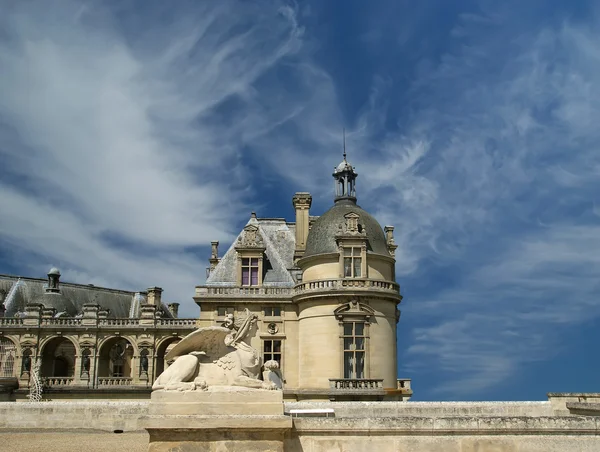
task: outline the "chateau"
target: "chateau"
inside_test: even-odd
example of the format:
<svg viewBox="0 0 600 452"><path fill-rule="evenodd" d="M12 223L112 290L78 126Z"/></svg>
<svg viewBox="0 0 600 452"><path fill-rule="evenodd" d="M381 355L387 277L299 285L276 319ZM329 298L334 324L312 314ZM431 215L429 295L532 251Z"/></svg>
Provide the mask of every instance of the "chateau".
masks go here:
<svg viewBox="0 0 600 452"><path fill-rule="evenodd" d="M200 308L199 319L177 319L179 303L162 303L162 289L154 287L136 293L60 282L60 271L54 268L49 271L47 281L0 275L0 297L3 302L0 323L0 374L5 399L19 399L28 396L34 364L39 361L39 373L46 398L144 398L149 396L152 381L169 365L164 358L171 347L195 328L222 324L229 314L235 316L247 309L259 317L259 333L251 339L251 345L262 353L263 362L277 360L284 379L284 397L288 400L408 400L412 393L409 380L397 378L396 330L399 319L400 288L395 279L395 246L392 226L381 227L377 221L357 204L356 189L357 174L344 155L343 161L334 169L335 193L333 206L321 216L310 216L311 194L303 192L294 194L295 222L279 218L258 218L253 212L247 224L223 256L219 257L218 241L213 243L205 285L196 287L194 299Z"/></svg>
<svg viewBox="0 0 600 452"><path fill-rule="evenodd" d="M401 288L395 280L395 245L392 226L383 227L356 203L356 171L345 159L334 169L335 193L332 207L320 216L311 216L311 194L303 192L294 194L295 222L279 218L258 218L255 213L221 258L217 242L213 242L205 284L196 287L194 299L201 311L195 319L178 319L178 303L163 303L160 287L133 292L60 282L60 270L51 268L47 280L0 275L0 440L10 450L28 450L32 444L47 445L47 434L60 433L64 445L81 449L80 441L90 429L126 435L104 434L101 442L112 449L162 452L177 450L284 451L402 451L555 452L600 450L600 393L548 393L548 401L520 402L413 402L409 379L398 379L396 342ZM46 403L14 403L41 399Z"/></svg>

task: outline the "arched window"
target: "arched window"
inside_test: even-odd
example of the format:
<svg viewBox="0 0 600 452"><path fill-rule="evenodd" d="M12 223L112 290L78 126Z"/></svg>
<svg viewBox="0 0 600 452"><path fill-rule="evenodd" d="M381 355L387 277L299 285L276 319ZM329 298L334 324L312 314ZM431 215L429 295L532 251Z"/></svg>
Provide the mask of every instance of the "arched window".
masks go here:
<svg viewBox="0 0 600 452"><path fill-rule="evenodd" d="M98 365L98 376L109 378L131 378L132 374L132 370L133 346L127 339L119 337L114 337L105 342L100 351Z"/></svg>
<svg viewBox="0 0 600 452"><path fill-rule="evenodd" d="M73 378L75 373L75 369L76 351L75 346L71 340L63 337L55 337L46 343L42 351L41 377L56 377ZM68 380L62 379L59 384L68 384Z"/></svg>
<svg viewBox="0 0 600 452"><path fill-rule="evenodd" d="M16 347L14 343L10 340L2 337L0 340L0 377L14 377L14 366L16 355Z"/></svg>

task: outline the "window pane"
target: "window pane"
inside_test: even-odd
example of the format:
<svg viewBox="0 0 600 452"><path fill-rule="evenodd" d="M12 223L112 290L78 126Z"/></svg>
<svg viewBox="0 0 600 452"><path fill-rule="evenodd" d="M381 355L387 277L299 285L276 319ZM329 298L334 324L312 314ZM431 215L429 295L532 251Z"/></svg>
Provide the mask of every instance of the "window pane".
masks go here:
<svg viewBox="0 0 600 452"><path fill-rule="evenodd" d="M264 343L264 352L271 352L272 350L272 341L268 340L267 339Z"/></svg>
<svg viewBox="0 0 600 452"><path fill-rule="evenodd" d="M259 259L257 258L251 258L251 265L254 266L258 266L258 263Z"/></svg>
<svg viewBox="0 0 600 452"><path fill-rule="evenodd" d="M364 375L364 352L357 352L356 355L356 377L354 378L365 378Z"/></svg>
<svg viewBox="0 0 600 452"><path fill-rule="evenodd" d="M274 307L273 310L273 316L277 316L277 317L281 316L281 308L279 307Z"/></svg>
<svg viewBox="0 0 600 452"><path fill-rule="evenodd" d="M258 285L258 268L254 267L251 267L251 285L254 286Z"/></svg>
<svg viewBox="0 0 600 452"><path fill-rule="evenodd" d="M353 333L353 324L351 323L344 323L344 336L351 336Z"/></svg>
<svg viewBox="0 0 600 452"><path fill-rule="evenodd" d="M362 337L358 337L356 338L355 339L355 344L356 350L364 350L364 338Z"/></svg>
<svg viewBox="0 0 600 452"><path fill-rule="evenodd" d="M352 248L344 248L344 256L351 256L352 254Z"/></svg>
<svg viewBox="0 0 600 452"><path fill-rule="evenodd" d="M355 258L354 259L354 277L360 277L361 275L361 258L357 257Z"/></svg>
<svg viewBox="0 0 600 452"><path fill-rule="evenodd" d="M249 268L247 267L243 267L242 270L242 285L249 285Z"/></svg>
<svg viewBox="0 0 600 452"><path fill-rule="evenodd" d="M272 310L273 311L271 307L265 307L264 310L264 315L267 316L272 316L273 314Z"/></svg>
<svg viewBox="0 0 600 452"><path fill-rule="evenodd" d="M226 308L224 307L219 307L217 308L218 314L218 316L225 316L226 314Z"/></svg>
<svg viewBox="0 0 600 452"><path fill-rule="evenodd" d="M242 265L244 266L248 266L249 264L249 259L247 258L243 258L242 261Z"/></svg>
<svg viewBox="0 0 600 452"><path fill-rule="evenodd" d="M344 350L354 350L354 343L353 338L349 337L348 338L344 338Z"/></svg>
<svg viewBox="0 0 600 452"><path fill-rule="evenodd" d="M351 272L352 264L352 259L350 258L344 258L344 276L346 277L350 277L352 276Z"/></svg>
<svg viewBox="0 0 600 452"><path fill-rule="evenodd" d="M355 323L355 335L358 336L363 336L364 334L364 323L357 323L359 322Z"/></svg>
<svg viewBox="0 0 600 452"><path fill-rule="evenodd" d="M281 363L281 354L273 354L273 358L272 359L276 360L280 365Z"/></svg>
<svg viewBox="0 0 600 452"><path fill-rule="evenodd" d="M344 355L344 378L354 378L354 368L353 370L354 360L353 353L351 352L345 352Z"/></svg>
<svg viewBox="0 0 600 452"><path fill-rule="evenodd" d="M273 351L277 353L280 353L281 351L281 345L282 341L280 340L274 340L273 343Z"/></svg>

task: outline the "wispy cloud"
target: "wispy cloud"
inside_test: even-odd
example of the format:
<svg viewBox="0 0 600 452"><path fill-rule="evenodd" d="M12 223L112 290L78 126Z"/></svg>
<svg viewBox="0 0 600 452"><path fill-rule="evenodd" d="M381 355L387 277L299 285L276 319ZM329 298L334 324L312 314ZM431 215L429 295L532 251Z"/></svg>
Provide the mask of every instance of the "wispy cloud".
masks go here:
<svg viewBox="0 0 600 452"><path fill-rule="evenodd" d="M109 10L107 6L88 2L18 2L6 8L1 20L0 61L3 74L0 89L0 151L4 164L1 171L0 224L2 242L47 259L32 266L42 275L47 261L62 265L87 283L101 279L112 285L140 289L152 284L164 284L167 297L189 302L184 312L192 316L196 311L191 302L194 284L201 283L205 257L184 253L188 247L206 244L212 239L230 240L241 209L253 194L243 163L243 148L283 120L283 110L290 114L302 108L300 92L288 96L282 86L274 87L265 82L282 62L301 64L302 29L297 24L293 8L277 2L266 1L249 4L222 2L207 4L181 3L175 13L162 2L147 2L141 11Z"/></svg>
<svg viewBox="0 0 600 452"><path fill-rule="evenodd" d="M519 365L537 359L549 359L557 353L556 328L568 328L600 315L595 275L600 270L597 241L600 225L593 209L599 183L600 154L597 149L599 132L592 119L600 113L597 99L600 38L594 29L567 22L528 30L511 27L511 16L491 11L488 16L463 16L453 34L455 42L434 71L414 82L411 108L416 108L416 115L401 124L403 131L385 134L377 143L388 164L377 168L378 162L360 162L376 176L369 186L368 200L385 193L385 202L379 203L380 217L396 225L402 250L398 279L415 281L414 272L431 284L406 303L415 321L412 344L407 350L407 369L424 373L443 371L443 381L434 392L452 391L457 397L477 395L518 372ZM453 268L461 269L450 285L436 283L435 277Z"/></svg>

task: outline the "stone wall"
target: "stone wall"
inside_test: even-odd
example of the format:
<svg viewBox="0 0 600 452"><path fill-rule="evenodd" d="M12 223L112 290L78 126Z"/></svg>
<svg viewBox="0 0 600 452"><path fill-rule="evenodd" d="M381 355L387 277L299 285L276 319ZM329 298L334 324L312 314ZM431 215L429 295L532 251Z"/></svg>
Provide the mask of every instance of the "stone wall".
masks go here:
<svg viewBox="0 0 600 452"><path fill-rule="evenodd" d="M600 451L600 417L564 415L556 415L560 408L555 401L550 402L285 402L285 412L301 409L334 409L332 417L293 417L293 426L285 441L285 452L314 452L343 450L347 452L399 451L429 452L442 450L449 452L541 452ZM124 401L120 402L84 402L0 403L0 437L7 432L24 429L42 431L66 430L91 429L112 432L116 430L131 432L143 430L141 418L148 415L149 402ZM148 436L140 435L140 441L146 441Z"/></svg>
<svg viewBox="0 0 600 452"><path fill-rule="evenodd" d="M110 401L90 402L65 401L61 402L20 403L12 402L6 402L0 403L0 429L92 429L112 432L116 430L129 431L138 431L143 430L143 426L139 424L139 418L148 413L149 401L122 401L114 402Z"/></svg>

